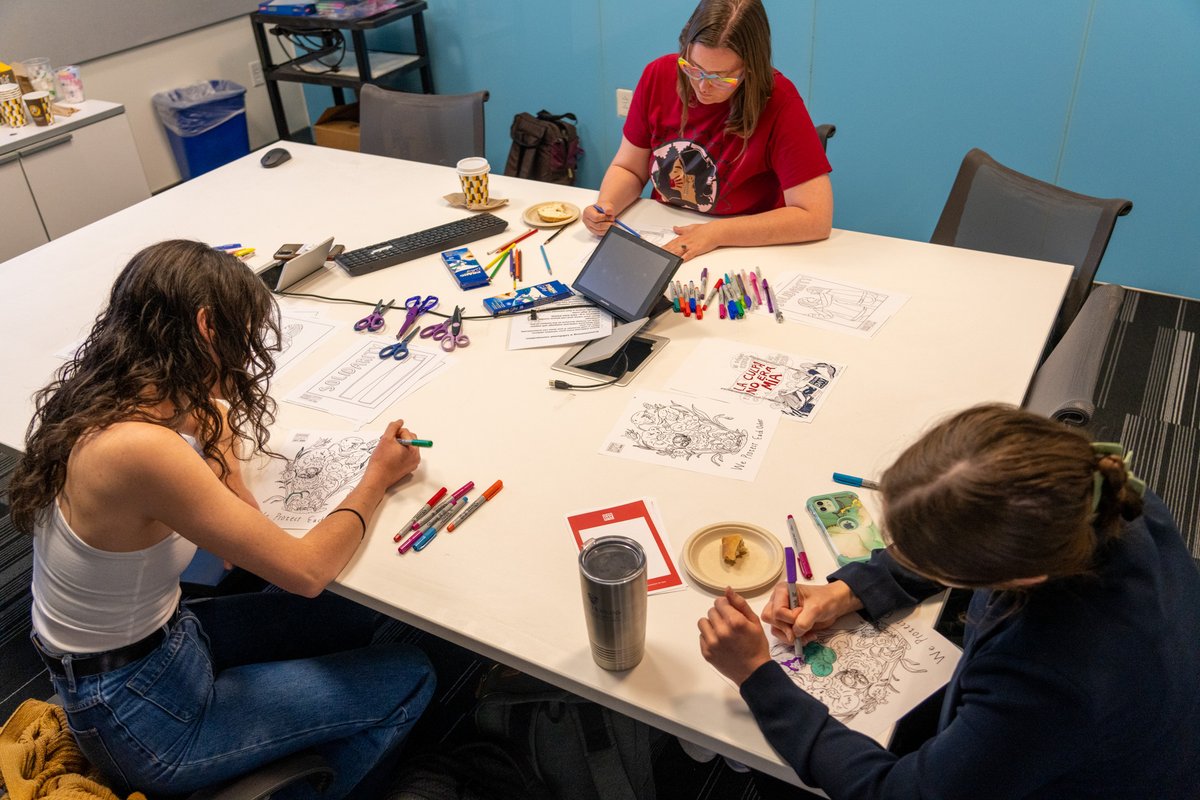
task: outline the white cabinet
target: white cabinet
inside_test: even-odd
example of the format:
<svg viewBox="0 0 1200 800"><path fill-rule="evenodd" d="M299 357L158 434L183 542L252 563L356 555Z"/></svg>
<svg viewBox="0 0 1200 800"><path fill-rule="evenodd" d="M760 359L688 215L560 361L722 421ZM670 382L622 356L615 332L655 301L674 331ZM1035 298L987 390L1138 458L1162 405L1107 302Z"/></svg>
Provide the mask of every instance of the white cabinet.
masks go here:
<svg viewBox="0 0 1200 800"><path fill-rule="evenodd" d="M80 119L70 117L48 128L21 130L25 136L14 142L4 143L0 153L0 196L3 200L3 211L0 215L0 262L150 197L150 192L122 106L103 102Z"/></svg>

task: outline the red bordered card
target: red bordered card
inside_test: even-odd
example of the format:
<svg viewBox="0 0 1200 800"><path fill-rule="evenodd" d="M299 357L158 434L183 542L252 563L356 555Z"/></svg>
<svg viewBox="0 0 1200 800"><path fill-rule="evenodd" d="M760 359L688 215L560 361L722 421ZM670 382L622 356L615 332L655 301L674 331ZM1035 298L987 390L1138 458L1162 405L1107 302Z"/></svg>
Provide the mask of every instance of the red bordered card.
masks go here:
<svg viewBox="0 0 1200 800"><path fill-rule="evenodd" d="M610 507L576 513L568 516L567 521L579 550L588 539L606 535L620 535L635 539L646 552L648 593L655 593L683 588L683 582L670 554L671 548L670 543L651 501L642 499Z"/></svg>

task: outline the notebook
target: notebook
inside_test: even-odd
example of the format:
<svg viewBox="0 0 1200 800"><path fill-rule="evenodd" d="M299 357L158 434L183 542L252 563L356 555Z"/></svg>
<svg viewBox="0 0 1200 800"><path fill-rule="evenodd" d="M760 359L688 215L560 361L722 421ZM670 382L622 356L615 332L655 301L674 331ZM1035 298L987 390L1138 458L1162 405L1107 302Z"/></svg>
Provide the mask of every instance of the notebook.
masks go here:
<svg viewBox="0 0 1200 800"><path fill-rule="evenodd" d="M282 292L304 279L322 267L332 247L334 239L331 237L321 243L303 250L294 257L285 261L274 261L257 274L273 292Z"/></svg>

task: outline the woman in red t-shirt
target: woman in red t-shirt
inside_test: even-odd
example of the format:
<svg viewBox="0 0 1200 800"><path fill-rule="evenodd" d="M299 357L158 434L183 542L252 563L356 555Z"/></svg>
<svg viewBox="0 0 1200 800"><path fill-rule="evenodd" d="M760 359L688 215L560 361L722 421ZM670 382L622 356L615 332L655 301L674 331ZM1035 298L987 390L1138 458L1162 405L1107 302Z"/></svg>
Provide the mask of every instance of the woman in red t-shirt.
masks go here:
<svg viewBox="0 0 1200 800"><path fill-rule="evenodd" d="M603 235L616 216L638 198L648 179L658 201L719 217L709 222L674 227L677 237L665 246L686 260L722 246L751 246L820 240L830 235L833 206L830 167L810 117L794 85L771 66L769 24L760 0L701 0L681 34L679 53L658 58L646 67L634 93L618 151L602 182L597 203L604 211L588 206L582 217L592 233Z"/></svg>

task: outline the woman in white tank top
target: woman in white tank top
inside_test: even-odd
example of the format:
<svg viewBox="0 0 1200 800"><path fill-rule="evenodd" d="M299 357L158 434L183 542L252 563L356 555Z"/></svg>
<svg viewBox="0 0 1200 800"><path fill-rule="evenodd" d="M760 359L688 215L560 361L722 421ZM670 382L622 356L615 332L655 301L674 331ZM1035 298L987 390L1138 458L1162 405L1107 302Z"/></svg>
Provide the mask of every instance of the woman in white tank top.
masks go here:
<svg viewBox="0 0 1200 800"><path fill-rule="evenodd" d="M359 484L330 516L297 539L263 516L241 478L239 451L265 449L275 406L267 392L279 330L277 305L261 281L238 259L193 241L167 241L144 249L123 268L88 338L50 384L39 392L23 458L10 482L13 521L34 535L34 643L48 667L81 749L116 784L155 794L180 794L214 784L301 749L317 749L338 773L324 797L362 795L425 707L432 693L433 675L424 654L404 645L370 645L373 614L323 591L355 553L386 490L419 466L419 452L396 441L415 436L398 420L388 425ZM179 576L199 546L286 590L180 604Z"/></svg>

